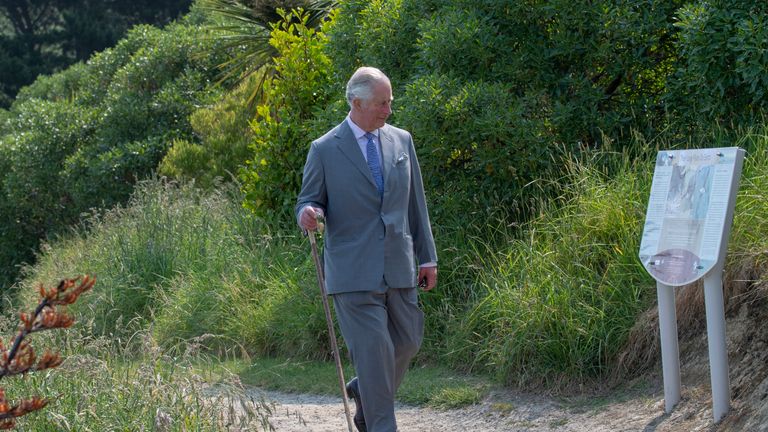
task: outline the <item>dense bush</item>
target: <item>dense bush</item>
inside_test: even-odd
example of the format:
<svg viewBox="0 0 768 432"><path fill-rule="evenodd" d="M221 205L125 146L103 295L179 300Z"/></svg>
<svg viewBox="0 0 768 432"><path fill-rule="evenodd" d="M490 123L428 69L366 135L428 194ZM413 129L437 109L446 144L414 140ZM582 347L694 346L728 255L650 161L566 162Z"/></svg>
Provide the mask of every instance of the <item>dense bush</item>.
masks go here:
<svg viewBox="0 0 768 432"><path fill-rule="evenodd" d="M546 110L539 105L539 99L535 97L525 98L512 95L503 83L480 81L467 81L444 75L425 75L408 85L402 98L397 101L397 123L412 131L420 151L420 163L426 173L425 183L434 203L434 218L438 220L447 213L463 212L466 206L491 208L502 204L511 209L525 184L538 177L545 176L556 160L553 156L559 150L554 143L556 139L546 125Z"/></svg>
<svg viewBox="0 0 768 432"><path fill-rule="evenodd" d="M66 100L58 102L39 100L34 104L25 104L16 108L8 121L8 130L14 131L2 137L0 144L0 158L5 166L0 176L2 199L0 222L0 281L7 283L13 280L18 270L15 266L30 258L37 239L44 237L47 231L53 228L61 229L79 213L73 208L71 195L67 193L59 175L63 170L65 160L77 147L78 143L91 138L95 131L97 114L96 110L76 105Z"/></svg>
<svg viewBox="0 0 768 432"><path fill-rule="evenodd" d="M680 59L674 79L667 94L668 103L685 117L688 122L695 123L704 120L731 123L748 121L768 107L768 76L765 72L768 68L768 6L763 2L735 0L710 2L695 2L687 4L677 12L677 43Z"/></svg>
<svg viewBox="0 0 768 432"><path fill-rule="evenodd" d="M126 42L134 37L142 40L142 44L131 54L127 62L114 72L104 95L98 131L93 140L83 143L68 158L63 177L80 208L109 206L125 200L129 195L136 180L143 178L154 170L166 152L174 138L191 137L192 132L188 117L196 107L207 102L207 86L216 73L209 59L200 59L196 54L202 47L204 39L199 38L199 29L189 26L172 26L165 31L147 27L133 29Z"/></svg>
<svg viewBox="0 0 768 432"><path fill-rule="evenodd" d="M260 81L261 77L253 76L232 91L225 93L213 106L200 108L191 114L190 123L195 135L200 140L176 139L160 165L160 173L179 180L193 180L201 187L209 188L216 184L218 178L229 180L233 178L251 154L248 147L253 138L250 126L250 121L254 114L252 108L246 103L254 88Z"/></svg>
<svg viewBox="0 0 768 432"><path fill-rule="evenodd" d="M3 115L4 123L0 130L0 151L9 167L0 174L0 191L4 204L0 209L0 258L1 284L7 287L14 279L20 263L32 260L38 241L63 230L92 208L108 207L127 200L136 182L152 173L157 167L174 139L195 140L188 116L219 94L209 86L217 73L215 67L224 55L211 48L215 41L201 36L201 27L187 21L161 29L145 26L137 26L116 46L96 55L86 64L78 64L56 75L41 78L21 91L10 110Z"/></svg>
<svg viewBox="0 0 768 432"><path fill-rule="evenodd" d="M392 77L396 103L392 122L413 131L422 164L436 200L437 212L457 209L442 200L457 196L472 197L482 206L503 205L518 215L524 186L540 177L559 176L558 153L567 154L602 143L603 136L616 137L634 127L648 128L663 120L658 84L669 74L673 4L645 9L634 3L556 1L539 4L490 1L425 2L413 0L369 2L341 1L334 22L328 27L328 55L334 60L336 85L342 85L354 68L365 63L381 68Z"/></svg>

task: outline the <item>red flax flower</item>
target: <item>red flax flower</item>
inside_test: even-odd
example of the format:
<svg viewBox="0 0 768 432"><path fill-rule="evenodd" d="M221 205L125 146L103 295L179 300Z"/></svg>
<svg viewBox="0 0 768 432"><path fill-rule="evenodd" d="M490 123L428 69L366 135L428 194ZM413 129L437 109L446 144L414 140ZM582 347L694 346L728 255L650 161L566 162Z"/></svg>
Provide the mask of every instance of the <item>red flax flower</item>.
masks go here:
<svg viewBox="0 0 768 432"><path fill-rule="evenodd" d="M40 295L40 301L32 313L22 312L19 316L19 329L8 350L0 340L0 379L7 376L24 374L30 372L53 368L59 366L63 360L59 354L46 350L42 357L38 360L35 351L26 339L32 333L45 330L67 328L74 324L74 318L57 308L72 304L85 292L90 290L95 283L95 278L87 276L63 280L55 287L47 289L41 285L38 290ZM10 405L5 396L5 390L0 386L0 430L10 429L15 426L15 419L31 412L41 409L47 405L48 401L38 397L23 399L16 405Z"/></svg>

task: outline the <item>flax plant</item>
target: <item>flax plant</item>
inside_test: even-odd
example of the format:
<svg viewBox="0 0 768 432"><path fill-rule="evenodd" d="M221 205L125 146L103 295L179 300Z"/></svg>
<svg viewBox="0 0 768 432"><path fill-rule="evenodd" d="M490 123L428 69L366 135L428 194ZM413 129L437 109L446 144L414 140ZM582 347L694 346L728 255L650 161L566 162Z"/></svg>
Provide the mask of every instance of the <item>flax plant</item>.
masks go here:
<svg viewBox="0 0 768 432"><path fill-rule="evenodd" d="M32 313L22 312L19 317L20 323L18 331L7 349L0 340L0 378L16 375L23 375L57 367L63 362L62 357L57 353L47 351L38 359L35 350L27 339L31 334L47 330L62 329L70 327L74 322L74 318L59 307L73 304L81 294L90 290L95 283L95 279L85 276L80 278L62 280L57 286L47 289L41 284L39 290L40 300ZM15 426L17 418L41 409L48 405L48 401L37 396L27 399L22 399L18 404L12 405L6 398L6 390L0 387L0 429L10 429Z"/></svg>

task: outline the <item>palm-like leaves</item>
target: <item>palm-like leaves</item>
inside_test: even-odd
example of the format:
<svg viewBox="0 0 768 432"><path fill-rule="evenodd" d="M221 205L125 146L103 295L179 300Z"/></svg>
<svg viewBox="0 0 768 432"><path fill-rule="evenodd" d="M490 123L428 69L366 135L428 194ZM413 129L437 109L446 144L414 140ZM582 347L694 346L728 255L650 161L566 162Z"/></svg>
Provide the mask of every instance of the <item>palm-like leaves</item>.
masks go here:
<svg viewBox="0 0 768 432"><path fill-rule="evenodd" d="M278 9L289 11L295 9L303 9L308 18L307 27L318 28L335 4L333 0L203 0L200 4L201 9L208 12L217 24L213 25L216 36L222 43L219 47L232 52L232 58L219 65L222 72L219 82L232 82L236 84L257 73L263 74L247 102L251 105L258 95L265 79L272 74L272 59L277 52L269 43L270 33L274 25L284 20Z"/></svg>

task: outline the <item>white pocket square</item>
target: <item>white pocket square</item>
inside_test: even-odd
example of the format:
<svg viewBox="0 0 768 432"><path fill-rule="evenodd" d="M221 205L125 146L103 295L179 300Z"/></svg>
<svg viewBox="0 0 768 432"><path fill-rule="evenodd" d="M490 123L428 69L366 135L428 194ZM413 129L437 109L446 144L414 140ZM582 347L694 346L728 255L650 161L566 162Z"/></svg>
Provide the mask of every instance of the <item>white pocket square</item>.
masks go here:
<svg viewBox="0 0 768 432"><path fill-rule="evenodd" d="M399 164L400 163L407 160L408 158L408 156L405 152L401 153L396 162L397 163Z"/></svg>

